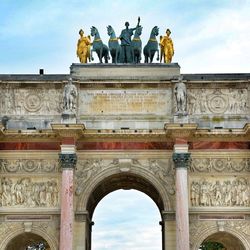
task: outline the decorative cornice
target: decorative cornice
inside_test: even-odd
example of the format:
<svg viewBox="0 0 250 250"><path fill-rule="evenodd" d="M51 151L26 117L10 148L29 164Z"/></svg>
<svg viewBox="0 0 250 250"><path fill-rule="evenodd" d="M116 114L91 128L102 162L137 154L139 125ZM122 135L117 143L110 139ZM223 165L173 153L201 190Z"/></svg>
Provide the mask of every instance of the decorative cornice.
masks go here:
<svg viewBox="0 0 250 250"><path fill-rule="evenodd" d="M172 156L175 166L175 168L188 168L189 166L189 165L191 158L190 159L191 153L173 153L173 156Z"/></svg>
<svg viewBox="0 0 250 250"><path fill-rule="evenodd" d="M193 123L187 124L181 124L177 123L179 124L165 124L164 127L166 134L167 137L172 139L174 140L178 138L183 138L187 139L187 140L192 138L195 133L197 129L197 124L191 124Z"/></svg>
<svg viewBox="0 0 250 250"><path fill-rule="evenodd" d="M63 138L68 137L72 137L76 139L76 140L83 136L85 128L84 124L51 124L52 129L59 137Z"/></svg>
<svg viewBox="0 0 250 250"><path fill-rule="evenodd" d="M67 154L63 153L65 154L60 153L59 156L59 161L60 165L62 168L63 169L74 169L76 166L77 161L77 157L76 154Z"/></svg>

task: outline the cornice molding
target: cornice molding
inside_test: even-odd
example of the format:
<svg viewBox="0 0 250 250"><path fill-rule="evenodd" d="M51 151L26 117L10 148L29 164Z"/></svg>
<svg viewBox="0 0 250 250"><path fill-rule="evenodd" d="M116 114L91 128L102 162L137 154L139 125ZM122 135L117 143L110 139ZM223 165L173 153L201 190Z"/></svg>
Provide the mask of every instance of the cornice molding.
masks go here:
<svg viewBox="0 0 250 250"><path fill-rule="evenodd" d="M83 136L83 135L85 131L85 125L83 124L51 124L52 130L61 138L72 137L77 140L78 139Z"/></svg>

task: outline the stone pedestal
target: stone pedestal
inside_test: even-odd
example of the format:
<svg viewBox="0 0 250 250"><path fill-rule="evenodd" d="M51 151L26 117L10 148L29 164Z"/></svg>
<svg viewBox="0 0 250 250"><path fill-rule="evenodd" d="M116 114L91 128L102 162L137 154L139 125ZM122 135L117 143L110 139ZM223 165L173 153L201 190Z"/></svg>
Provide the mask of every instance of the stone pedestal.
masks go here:
<svg viewBox="0 0 250 250"><path fill-rule="evenodd" d="M62 175L61 198L61 212L60 235L60 250L73 250L73 225L74 217L73 200L74 194L73 179L74 169L76 165L77 160L75 152L74 145L73 144L71 148L68 144L65 148L62 144L62 149L59 158L60 164L62 168Z"/></svg>
<svg viewBox="0 0 250 250"><path fill-rule="evenodd" d="M176 250L189 250L189 222L188 201L188 193L187 174L187 170L189 162L190 154L191 153L183 152L184 146L180 145L181 146L175 145L175 152L173 155L173 160L175 164L176 172ZM187 144L185 148L188 148Z"/></svg>
<svg viewBox="0 0 250 250"><path fill-rule="evenodd" d="M174 116L174 123L178 123L182 124L185 123L189 123L189 119L188 114L178 113L180 114L176 113Z"/></svg>
<svg viewBox="0 0 250 250"><path fill-rule="evenodd" d="M63 112L61 118L61 123L66 124L76 124L76 114L73 113Z"/></svg>

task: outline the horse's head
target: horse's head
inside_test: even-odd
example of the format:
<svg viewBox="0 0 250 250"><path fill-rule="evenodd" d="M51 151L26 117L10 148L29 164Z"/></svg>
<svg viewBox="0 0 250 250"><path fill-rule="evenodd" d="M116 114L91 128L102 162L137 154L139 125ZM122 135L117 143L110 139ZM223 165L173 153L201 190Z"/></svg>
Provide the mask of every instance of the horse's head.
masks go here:
<svg viewBox="0 0 250 250"><path fill-rule="evenodd" d="M140 36L142 33L142 26L138 26L136 29L135 34L136 35Z"/></svg>
<svg viewBox="0 0 250 250"><path fill-rule="evenodd" d="M158 36L159 34L159 30L158 26L154 26L151 32L151 35Z"/></svg>
<svg viewBox="0 0 250 250"><path fill-rule="evenodd" d="M108 25L107 28L107 32L110 37L114 32L114 30L111 25Z"/></svg>
<svg viewBox="0 0 250 250"><path fill-rule="evenodd" d="M98 31L96 27L92 26L91 29L91 36L95 36L96 35Z"/></svg>

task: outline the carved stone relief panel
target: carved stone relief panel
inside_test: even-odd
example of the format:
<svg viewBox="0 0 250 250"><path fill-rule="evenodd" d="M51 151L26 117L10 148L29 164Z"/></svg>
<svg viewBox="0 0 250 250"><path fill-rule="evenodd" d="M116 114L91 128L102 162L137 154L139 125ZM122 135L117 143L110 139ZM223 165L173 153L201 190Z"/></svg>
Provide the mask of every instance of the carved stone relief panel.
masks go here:
<svg viewBox="0 0 250 250"><path fill-rule="evenodd" d="M0 96L1 100L0 105L0 113L3 115L24 115L28 114L30 115L35 114L52 115L61 114L63 107L63 103L62 90L50 86L52 85L45 85L33 88L22 88L17 85L5 83L0 85Z"/></svg>
<svg viewBox="0 0 250 250"><path fill-rule="evenodd" d="M59 167L58 160L52 159L44 160L46 159L0 159L0 173L13 173L11 174L18 173L35 173L33 172L40 173L55 173L59 172Z"/></svg>
<svg viewBox="0 0 250 250"><path fill-rule="evenodd" d="M14 207L12 208L19 207L17 208L24 207L30 208L39 207L59 207L59 184L57 178L50 178L44 179L25 177L18 178L10 177L1 177L0 182L0 207Z"/></svg>
<svg viewBox="0 0 250 250"><path fill-rule="evenodd" d="M204 114L202 115L210 114L247 114L250 108L247 106L248 100L248 93L247 88L237 89L229 89L231 88L223 89L205 89L202 88L198 89L188 89L188 95L187 93L188 101L188 114Z"/></svg>
<svg viewBox="0 0 250 250"><path fill-rule="evenodd" d="M233 177L202 177L204 178L198 177L190 177L190 205L193 207L250 207L250 179L243 177L237 177L231 176Z"/></svg>
<svg viewBox="0 0 250 250"><path fill-rule="evenodd" d="M191 163L190 170L190 171L194 173L201 173L218 172L225 173L230 172L228 173L239 172L249 172L250 170L250 158L235 158L231 157L223 158L212 158L208 157L196 158L193 155Z"/></svg>
<svg viewBox="0 0 250 250"><path fill-rule="evenodd" d="M130 171L130 169L143 168L147 170L151 174L157 178L163 185L167 187L167 192L171 195L175 195L175 176L174 172L173 163L171 159L148 159L144 160L132 159L115 159L111 160L103 159L87 159L83 160L79 159L77 163L77 168L75 172L76 180L76 195L80 195L84 188L92 178L99 174L103 171L109 168L116 167L125 172Z"/></svg>
<svg viewBox="0 0 250 250"><path fill-rule="evenodd" d="M163 115L170 114L172 109L171 93L171 89L152 90L152 89L147 90L137 89L135 90L81 90L80 95L80 115L85 115L89 116L96 115L148 115L146 114Z"/></svg>

